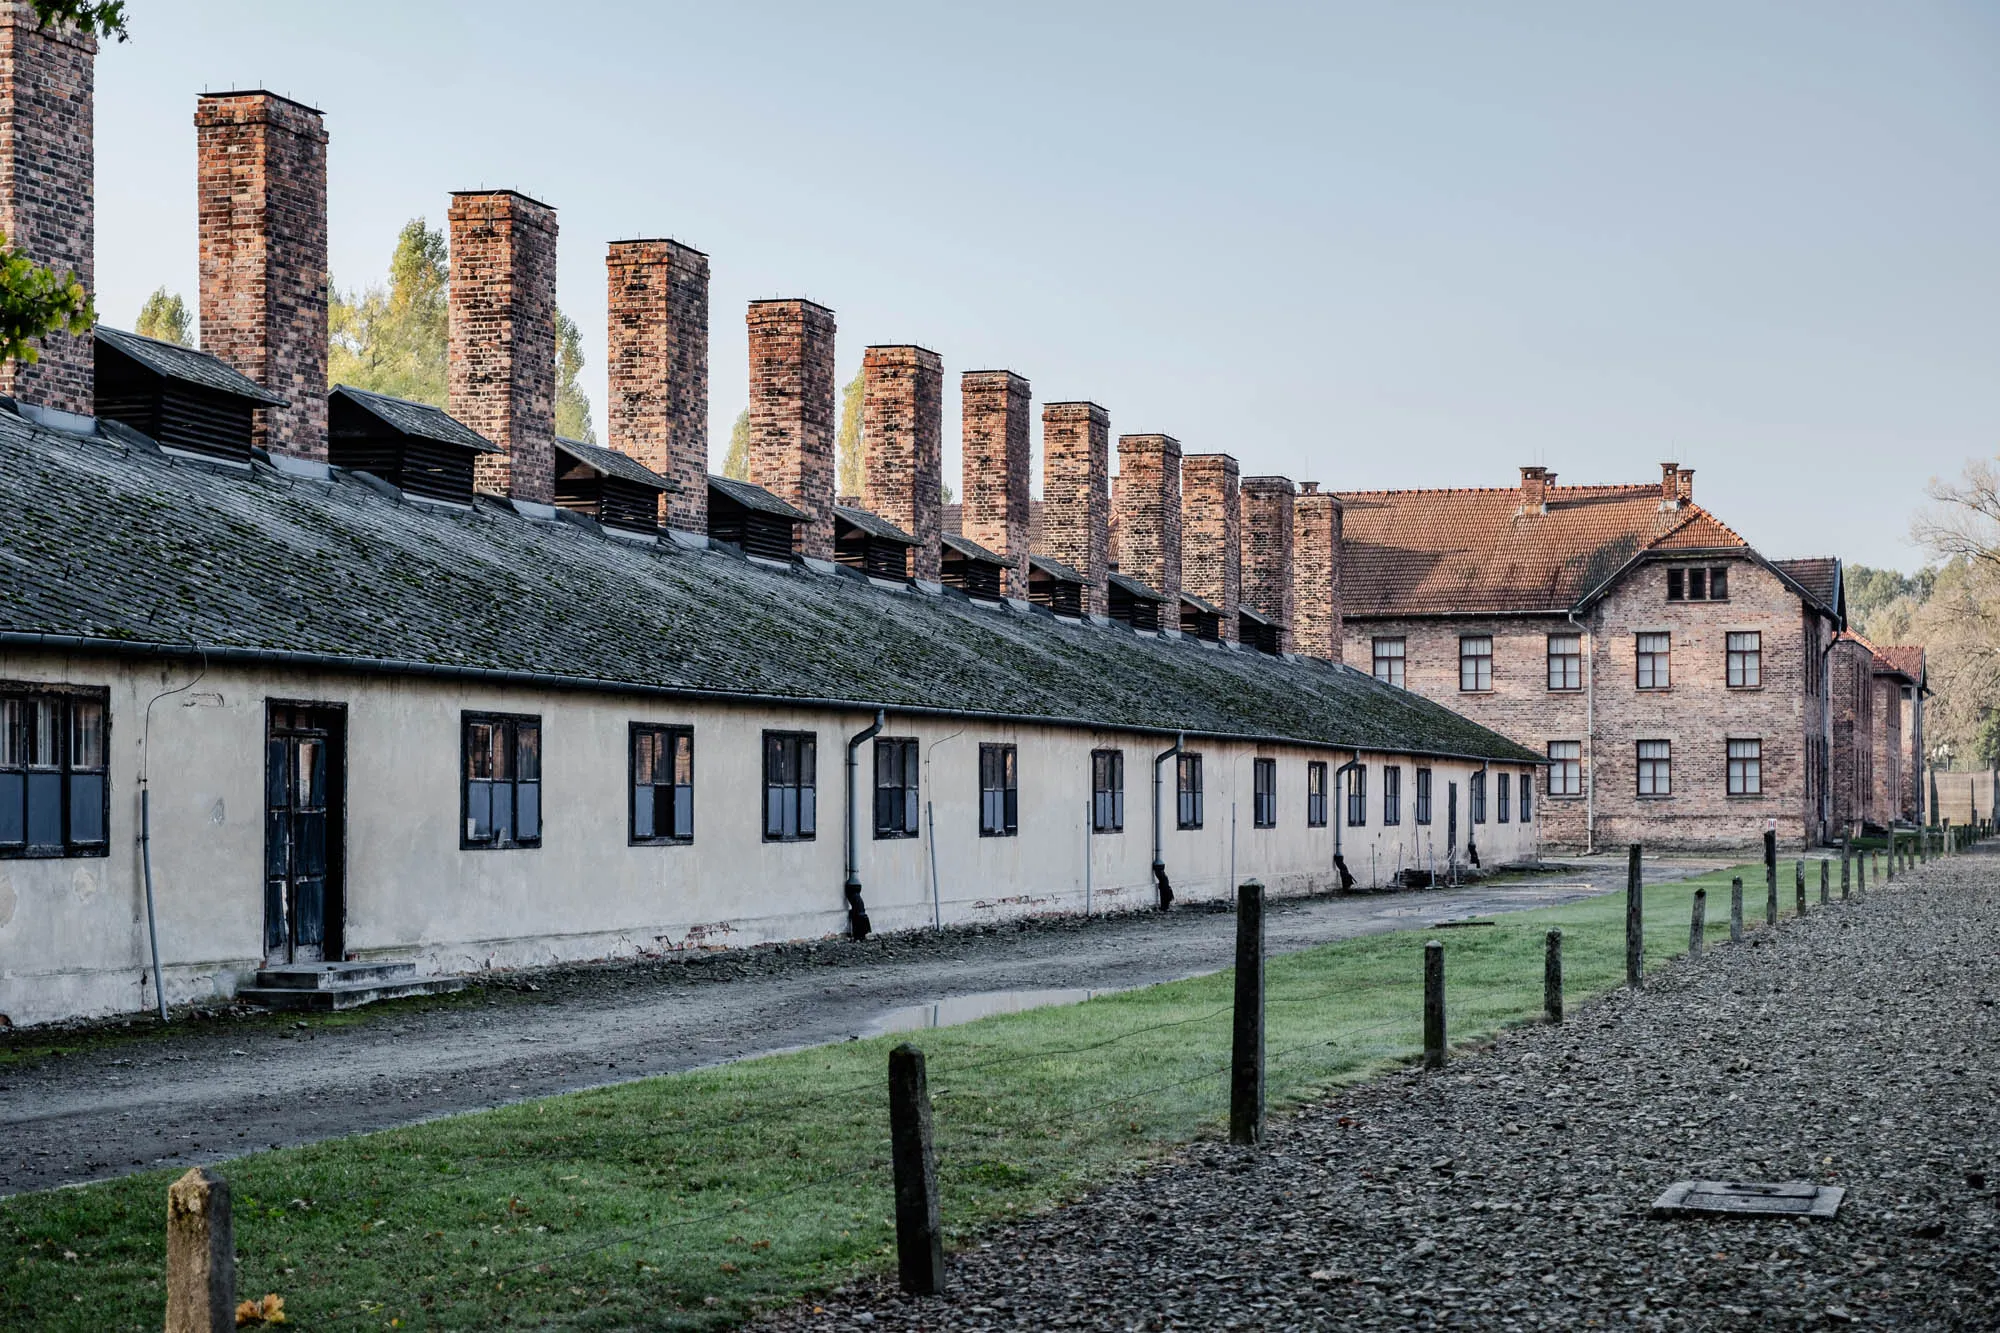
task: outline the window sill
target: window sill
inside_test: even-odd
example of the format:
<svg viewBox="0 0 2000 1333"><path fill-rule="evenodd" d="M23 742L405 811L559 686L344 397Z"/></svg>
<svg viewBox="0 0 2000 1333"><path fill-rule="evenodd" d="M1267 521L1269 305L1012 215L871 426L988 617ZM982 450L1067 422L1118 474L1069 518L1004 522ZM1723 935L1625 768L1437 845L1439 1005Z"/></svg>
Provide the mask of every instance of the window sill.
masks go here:
<svg viewBox="0 0 2000 1333"><path fill-rule="evenodd" d="M1761 684L1756 685L1726 685L1726 689L1733 693L1752 693L1761 692L1763 688Z"/></svg>
<svg viewBox="0 0 2000 1333"><path fill-rule="evenodd" d="M628 846L640 847L645 846L689 846L693 844L694 838L688 837L650 838L628 838Z"/></svg>
<svg viewBox="0 0 2000 1333"><path fill-rule="evenodd" d="M1125 831L1122 826L1107 828L1093 828L1092 831L1093 836L1099 836L1120 835Z"/></svg>
<svg viewBox="0 0 2000 1333"><path fill-rule="evenodd" d="M999 839L1010 838L1018 836L1018 830L1001 831L987 830L981 830L980 838Z"/></svg>
<svg viewBox="0 0 2000 1333"><path fill-rule="evenodd" d="M1643 686L1635 685L1635 692L1649 694L1663 694L1672 692L1672 686Z"/></svg>
<svg viewBox="0 0 2000 1333"><path fill-rule="evenodd" d="M1552 694L1569 694L1582 695L1584 687L1580 686L1548 686L1546 692Z"/></svg>
<svg viewBox="0 0 2000 1333"><path fill-rule="evenodd" d="M542 844L539 840L532 842L472 842L462 841L460 849L466 851L492 851L539 850Z"/></svg>
<svg viewBox="0 0 2000 1333"><path fill-rule="evenodd" d="M1673 793L1635 793L1634 799L1641 802L1661 802L1673 799Z"/></svg>
<svg viewBox="0 0 2000 1333"><path fill-rule="evenodd" d="M805 834L792 837L774 836L767 834L761 840L767 844L780 844L810 843L816 841L816 834Z"/></svg>
<svg viewBox="0 0 2000 1333"><path fill-rule="evenodd" d="M1493 687L1489 686L1480 688L1469 688L1461 687L1458 693L1470 695L1489 695L1494 693Z"/></svg>
<svg viewBox="0 0 2000 1333"><path fill-rule="evenodd" d="M91 846L72 849L50 848L25 848L17 847L0 848L0 860L54 860L103 858L108 856L108 846Z"/></svg>
<svg viewBox="0 0 2000 1333"><path fill-rule="evenodd" d="M887 841L914 840L920 836L916 831L898 832L886 832L878 830L873 835L875 841Z"/></svg>
<svg viewBox="0 0 2000 1333"><path fill-rule="evenodd" d="M1767 794L1760 792L1755 793L1744 793L1726 794L1726 800L1734 802L1755 802L1767 799Z"/></svg>

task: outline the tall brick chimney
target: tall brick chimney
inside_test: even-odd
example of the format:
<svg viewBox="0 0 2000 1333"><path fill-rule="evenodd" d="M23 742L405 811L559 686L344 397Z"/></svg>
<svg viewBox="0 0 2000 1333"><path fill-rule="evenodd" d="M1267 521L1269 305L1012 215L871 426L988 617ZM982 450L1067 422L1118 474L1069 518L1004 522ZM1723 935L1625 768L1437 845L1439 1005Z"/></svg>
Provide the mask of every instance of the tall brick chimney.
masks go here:
<svg viewBox="0 0 2000 1333"><path fill-rule="evenodd" d="M1521 497L1520 514L1545 514L1549 491L1555 476L1542 466L1524 466L1520 469L1521 477Z"/></svg>
<svg viewBox="0 0 2000 1333"><path fill-rule="evenodd" d="M513 191L454 192L450 208L449 411L505 452L477 458L474 484L482 491L545 504L554 503L554 411L556 364L555 320L557 219L554 208Z"/></svg>
<svg viewBox="0 0 2000 1333"><path fill-rule="evenodd" d="M1161 433L1119 436L1118 520L1120 547L1118 562L1119 573L1147 584L1164 597L1167 623L1178 623L1178 598L1182 588L1181 451L1178 440Z"/></svg>
<svg viewBox="0 0 2000 1333"><path fill-rule="evenodd" d="M961 378L962 428L962 535L1008 559L1005 595L1023 599L1029 597L1030 513L1030 422L1031 398L1029 381L1007 370L966 371Z"/></svg>
<svg viewBox="0 0 2000 1333"><path fill-rule="evenodd" d="M1222 612L1221 638L1233 642L1239 638L1238 608L1241 598L1241 520L1239 468L1236 458L1224 452L1185 455L1181 469L1182 589L1213 603Z"/></svg>
<svg viewBox="0 0 2000 1333"><path fill-rule="evenodd" d="M1660 503L1662 508L1677 508L1682 498L1678 474L1679 470L1678 464L1673 462L1662 462L1661 467L1662 477L1660 491Z"/></svg>
<svg viewBox="0 0 2000 1333"><path fill-rule="evenodd" d="M835 318L832 310L804 299L757 300L748 306L750 415L749 478L811 516L798 530L799 554L822 560L833 559L833 508L835 492Z"/></svg>
<svg viewBox="0 0 2000 1333"><path fill-rule="evenodd" d="M327 273L327 136L320 111L264 90L202 94L196 110L199 227L200 337L203 348L289 403L256 410L252 443L293 456L325 460L327 453L328 278Z"/></svg>
<svg viewBox="0 0 2000 1333"><path fill-rule="evenodd" d="M1279 651L1293 651L1295 510L1296 487L1290 479L1280 476L1255 476L1241 480L1242 529L1241 538L1242 605L1281 627Z"/></svg>
<svg viewBox="0 0 2000 1333"><path fill-rule="evenodd" d="M863 507L903 528L915 538L910 575L916 579L937 582L940 576L940 541L942 533L942 362L937 353L912 345L867 347L863 364Z"/></svg>
<svg viewBox="0 0 2000 1333"><path fill-rule="evenodd" d="M33 7L10 0L0 6L0 228L8 245L57 274L73 273L88 294L94 290L94 39L65 24L41 32ZM33 365L12 360L0 365L0 392L39 406L88 416L94 409L94 347L90 336L55 332L37 343L38 359Z"/></svg>
<svg viewBox="0 0 2000 1333"><path fill-rule="evenodd" d="M709 319L708 315L709 263L704 253L666 238L612 242L608 248L608 379L607 436L611 447L632 457L672 483L673 489L661 497L660 520L669 527L701 534L707 529Z"/></svg>
<svg viewBox="0 0 2000 1333"><path fill-rule="evenodd" d="M1043 490L1042 553L1074 569L1085 580L1083 613L1100 617L1108 615L1109 419L1107 410L1091 402L1047 403L1043 409Z"/></svg>
<svg viewBox="0 0 2000 1333"><path fill-rule="evenodd" d="M1681 467L1678 471L1676 479L1677 483L1677 493L1680 500L1687 503L1693 503L1693 477L1696 469L1685 467Z"/></svg>
<svg viewBox="0 0 2000 1333"><path fill-rule="evenodd" d="M1295 503L1294 568L1294 640L1296 652L1336 662L1342 661L1344 632L1341 596L1342 539L1343 508L1337 496L1319 491L1317 482L1305 482Z"/></svg>

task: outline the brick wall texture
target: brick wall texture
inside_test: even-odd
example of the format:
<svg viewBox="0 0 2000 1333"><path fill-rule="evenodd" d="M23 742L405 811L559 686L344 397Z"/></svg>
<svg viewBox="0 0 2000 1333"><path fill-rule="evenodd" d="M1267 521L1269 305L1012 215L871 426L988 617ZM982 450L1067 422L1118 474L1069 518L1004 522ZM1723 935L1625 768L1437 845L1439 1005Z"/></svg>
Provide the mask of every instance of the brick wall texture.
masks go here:
<svg viewBox="0 0 2000 1333"><path fill-rule="evenodd" d="M751 302L748 311L750 402L749 478L812 517L798 528L799 554L822 560L833 559L833 504L835 492L835 312L807 300L786 299Z"/></svg>
<svg viewBox="0 0 2000 1333"><path fill-rule="evenodd" d="M1181 468L1182 589L1215 604L1222 612L1222 639L1233 642L1239 638L1237 613L1241 598L1241 506L1239 466L1235 457L1224 453L1186 454Z"/></svg>
<svg viewBox="0 0 2000 1333"><path fill-rule="evenodd" d="M1344 637L1341 593L1341 571L1343 508L1337 496L1319 491L1317 483L1304 483L1294 505L1293 630L1294 652L1337 662L1343 659Z"/></svg>
<svg viewBox="0 0 2000 1333"><path fill-rule="evenodd" d="M1282 627L1280 651L1292 651L1295 503L1297 489L1290 479L1277 476L1244 477L1240 486L1242 517L1240 560L1243 606Z"/></svg>
<svg viewBox="0 0 2000 1333"><path fill-rule="evenodd" d="M611 445L670 481L672 489L661 498L661 522L686 532L705 533L707 525L709 318L709 261L705 254L669 239L614 241L607 250L608 302L608 438Z"/></svg>
<svg viewBox="0 0 2000 1333"><path fill-rule="evenodd" d="M1829 801L1833 836L1840 836L1867 822L1881 823L1874 810L1873 758L1874 706L1873 652L1865 645L1848 637L1835 642L1828 657L1829 690L1832 703L1832 780Z"/></svg>
<svg viewBox="0 0 2000 1333"><path fill-rule="evenodd" d="M454 193L450 209L450 258L448 394L450 412L505 452L478 457L474 483L483 491L541 503L553 503L554 475L553 447L556 362L555 328L557 223L555 209L512 191Z"/></svg>
<svg viewBox="0 0 2000 1333"><path fill-rule="evenodd" d="M1047 403L1043 409L1043 481L1041 554L1066 564L1085 579L1085 614L1103 616L1108 613L1106 586L1109 566L1109 416L1104 408L1089 402Z"/></svg>
<svg viewBox="0 0 2000 1333"><path fill-rule="evenodd" d="M94 168L93 141L95 40L64 26L41 33L34 10L26 4L0 3L0 230L9 245L56 273L73 272L87 292L94 292ZM36 363L0 363L0 391L30 403L79 414L93 413L94 351L90 337L57 332L40 341Z"/></svg>
<svg viewBox="0 0 2000 1333"><path fill-rule="evenodd" d="M962 535L1008 559L1005 594L1019 598L1028 597L1028 560L1030 552L1030 423L1031 397L1029 381L1009 371L966 371L961 378L962 430Z"/></svg>
<svg viewBox="0 0 2000 1333"><path fill-rule="evenodd" d="M1118 437L1119 477L1115 496L1118 509L1119 573L1138 580L1160 593L1165 601L1164 621L1177 621L1177 602L1182 584L1181 448L1176 438L1161 434L1137 434Z"/></svg>
<svg viewBox="0 0 2000 1333"><path fill-rule="evenodd" d="M920 347L903 345L867 347L863 363L863 507L899 526L915 538L910 574L914 579L939 581L942 522L942 362L937 353Z"/></svg>

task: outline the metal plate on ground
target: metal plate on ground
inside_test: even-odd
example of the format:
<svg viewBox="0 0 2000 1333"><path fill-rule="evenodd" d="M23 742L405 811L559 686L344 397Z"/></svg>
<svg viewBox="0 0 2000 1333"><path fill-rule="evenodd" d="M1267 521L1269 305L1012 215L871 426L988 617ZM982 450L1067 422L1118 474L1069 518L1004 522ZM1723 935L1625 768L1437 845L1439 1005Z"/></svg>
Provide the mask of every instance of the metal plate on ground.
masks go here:
<svg viewBox="0 0 2000 1333"><path fill-rule="evenodd" d="M1770 1183L1697 1181L1675 1183L1654 1202L1651 1211L1653 1218L1786 1216L1813 1218L1833 1218L1844 1198L1845 1188L1797 1181Z"/></svg>

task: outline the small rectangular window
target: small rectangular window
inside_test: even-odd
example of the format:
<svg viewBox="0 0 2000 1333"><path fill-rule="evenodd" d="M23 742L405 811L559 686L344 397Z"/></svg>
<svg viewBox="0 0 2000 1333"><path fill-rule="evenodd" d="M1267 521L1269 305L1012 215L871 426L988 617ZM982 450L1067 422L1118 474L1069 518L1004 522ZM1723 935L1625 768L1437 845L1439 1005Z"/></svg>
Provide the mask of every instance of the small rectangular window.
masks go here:
<svg viewBox="0 0 2000 1333"><path fill-rule="evenodd" d="M1685 570L1678 568L1667 570L1667 587L1666 598L1670 601L1679 601L1685 599Z"/></svg>
<svg viewBox="0 0 2000 1333"><path fill-rule="evenodd" d="M1347 824L1351 827L1363 827L1366 822L1367 768L1361 764L1348 772L1347 809Z"/></svg>
<svg viewBox="0 0 2000 1333"><path fill-rule="evenodd" d="M1415 822L1419 825L1429 825L1432 821L1432 791L1433 781L1432 770L1427 767L1418 767L1415 772Z"/></svg>
<svg viewBox="0 0 2000 1333"><path fill-rule="evenodd" d="M1177 827L1184 830L1198 829L1203 826L1202 758L1200 754L1183 752L1177 759Z"/></svg>
<svg viewBox="0 0 2000 1333"><path fill-rule="evenodd" d="M1253 759L1253 826L1259 828L1274 828L1277 821L1276 760L1268 758Z"/></svg>
<svg viewBox="0 0 2000 1333"><path fill-rule="evenodd" d="M1495 775L1496 785L1496 822L1502 824L1510 823L1511 814L1511 793L1512 779L1510 773L1502 772Z"/></svg>
<svg viewBox="0 0 2000 1333"><path fill-rule="evenodd" d="M1018 764L1017 747L1013 744L981 744L979 757L981 794L980 833L982 837L1012 837L1018 833Z"/></svg>
<svg viewBox="0 0 2000 1333"><path fill-rule="evenodd" d="M875 790L874 835L877 839L916 838L919 830L919 760L918 741L914 738L877 738L875 742Z"/></svg>
<svg viewBox="0 0 2000 1333"><path fill-rule="evenodd" d="M1726 636L1726 677L1728 687L1742 689L1761 688L1761 632L1729 632Z"/></svg>
<svg viewBox="0 0 2000 1333"><path fill-rule="evenodd" d="M815 840L816 836L816 733L765 731L764 736L765 841L784 842Z"/></svg>
<svg viewBox="0 0 2000 1333"><path fill-rule="evenodd" d="M1124 818L1124 790L1122 750L1096 750L1092 754L1092 824L1094 833L1122 833Z"/></svg>
<svg viewBox="0 0 2000 1333"><path fill-rule="evenodd" d="M1492 663L1493 649L1491 636L1478 635L1460 637L1460 690L1466 692L1489 691L1492 687Z"/></svg>
<svg viewBox="0 0 2000 1333"><path fill-rule="evenodd" d="M1468 784L1471 819L1472 824L1484 824L1487 818L1486 791L1486 774L1484 770L1477 770L1470 775Z"/></svg>
<svg viewBox="0 0 2000 1333"><path fill-rule="evenodd" d="M1709 572L1709 601L1728 600L1728 567L1714 567Z"/></svg>
<svg viewBox="0 0 2000 1333"><path fill-rule="evenodd" d="M633 723L630 729L632 743L630 761L631 790L629 841L634 844L691 843L693 832L692 728Z"/></svg>
<svg viewBox="0 0 2000 1333"><path fill-rule="evenodd" d="M107 715L106 695L99 691L37 689L28 686L0 685L0 857L96 857L108 853Z"/></svg>
<svg viewBox="0 0 2000 1333"><path fill-rule="evenodd" d="M1325 827L1328 821L1327 794L1328 765L1323 761L1310 761L1307 766L1307 810L1306 814L1307 826L1311 828Z"/></svg>
<svg viewBox="0 0 2000 1333"><path fill-rule="evenodd" d="M1373 641L1373 674L1375 679L1399 687L1405 684L1406 639L1401 636L1391 637L1376 637Z"/></svg>
<svg viewBox="0 0 2000 1333"><path fill-rule="evenodd" d="M1547 794L1552 797L1571 797L1581 795L1581 741L1553 741L1548 743L1547 751L1550 761Z"/></svg>
<svg viewBox="0 0 2000 1333"><path fill-rule="evenodd" d="M1553 691L1572 691L1582 688L1581 655L1581 635L1574 633L1549 634L1547 641L1548 688Z"/></svg>
<svg viewBox="0 0 2000 1333"><path fill-rule="evenodd" d="M1642 690L1662 690L1670 687L1670 651L1671 635L1663 633L1640 633L1635 636L1636 668L1636 686Z"/></svg>
<svg viewBox="0 0 2000 1333"><path fill-rule="evenodd" d="M1761 739L1733 739L1727 741L1727 793L1733 796L1761 795Z"/></svg>
<svg viewBox="0 0 2000 1333"><path fill-rule="evenodd" d="M1520 796L1520 824L1528 824L1532 821L1533 777L1532 771L1523 771L1520 776L1519 788Z"/></svg>
<svg viewBox="0 0 2000 1333"><path fill-rule="evenodd" d="M1641 796L1666 796L1671 794L1670 742L1663 740L1637 741L1637 794Z"/></svg>
<svg viewBox="0 0 2000 1333"><path fill-rule="evenodd" d="M1384 767L1383 778L1383 822L1385 826L1399 825L1401 821L1401 767L1394 765L1389 765Z"/></svg>
<svg viewBox="0 0 2000 1333"><path fill-rule="evenodd" d="M462 715L464 760L462 796L463 822L462 847L499 849L540 846L542 830L542 797L540 767L540 726L539 717L466 713Z"/></svg>

